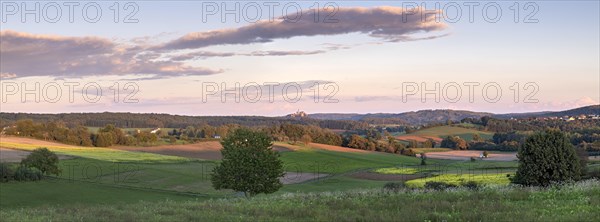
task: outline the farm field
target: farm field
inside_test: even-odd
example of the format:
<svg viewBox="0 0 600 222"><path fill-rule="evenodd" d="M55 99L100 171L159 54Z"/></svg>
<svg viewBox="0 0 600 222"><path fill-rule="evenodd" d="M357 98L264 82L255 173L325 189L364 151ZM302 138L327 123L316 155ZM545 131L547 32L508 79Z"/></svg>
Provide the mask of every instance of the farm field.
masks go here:
<svg viewBox="0 0 600 222"><path fill-rule="evenodd" d="M275 143L274 148L279 151L287 174L282 180L285 185L273 195L261 195L251 200L240 199L236 193L230 190L216 190L211 186L210 175L212 168L218 163L219 158L210 159L198 154L206 151L219 152L220 144L213 142L202 142L197 144L142 147L122 147L108 148L78 147L31 139L3 137L0 146L7 150L22 152L43 146L71 158L61 160L60 167L64 172L57 178L42 182L3 183L0 195L2 202L0 206L12 206L0 210L2 218L14 218L18 212L27 212L30 220L72 220L62 215L51 213L56 209L79 209L87 215L95 215L98 208L111 213L95 218L101 220L123 217L154 220L173 219L179 217L226 220L231 219L229 215L238 215L273 216L272 209L256 208L249 205L272 201L272 207L286 211L292 210L283 205L285 198L298 195L310 198L317 193L325 195L358 195L373 201L411 201L418 204L416 197L432 197L425 193L382 195L382 187L391 182L404 182L408 187L419 188L429 181L441 181L456 185L468 181L476 181L481 184L505 187L508 183L507 174L514 174L517 165L515 161L468 161L427 158L427 165L420 165L420 158L385 153L355 150L312 143L307 146L284 143ZM228 207L228 214L197 213L199 208L210 205ZM461 191L457 193L438 193L447 196L448 200L455 198L478 198L480 194ZM331 219L340 218L322 212L337 211L323 205L322 211L311 212L316 218ZM318 204L334 203L346 206L363 205L350 199L332 199ZM446 218L448 213L415 215L415 219ZM282 214L281 218L300 220L306 215ZM350 220L364 218L359 215L349 214L345 218ZM446 200L437 200L443 207ZM530 192L514 190L514 193ZM168 205L160 210L159 205ZM150 206L140 211L141 206ZM463 215L468 219L474 215ZM582 212L582 217L590 216ZM135 211L127 213L124 209ZM477 218L486 218L476 214ZM255 215L247 211L259 213ZM365 211L367 215L373 212ZM183 209L175 208L180 205Z"/></svg>
<svg viewBox="0 0 600 222"><path fill-rule="evenodd" d="M437 126L420 130L407 134L400 135L395 137L399 140L405 141L414 140L418 142L423 142L430 138L439 144L444 137L449 136L458 136L468 141L471 141L473 134L477 134L484 139L491 139L494 133L490 132L480 131L478 130L454 126Z"/></svg>
<svg viewBox="0 0 600 222"><path fill-rule="evenodd" d="M426 153L427 158L439 159L456 160L468 160L472 157L479 159L479 158L483 151L471 150L450 150L452 151L438 152L430 152ZM490 152L487 158L481 158L481 160L486 161L517 161L516 152Z"/></svg>
<svg viewBox="0 0 600 222"><path fill-rule="evenodd" d="M4 137L0 137L0 147L21 150L30 151L40 147L45 147L54 152L60 155L75 156L94 159L117 162L129 162L133 161L138 162L162 162L185 161L189 160L186 158L155 154L150 153L132 152L108 148L88 147L82 147L38 140L29 138L15 137Z"/></svg>

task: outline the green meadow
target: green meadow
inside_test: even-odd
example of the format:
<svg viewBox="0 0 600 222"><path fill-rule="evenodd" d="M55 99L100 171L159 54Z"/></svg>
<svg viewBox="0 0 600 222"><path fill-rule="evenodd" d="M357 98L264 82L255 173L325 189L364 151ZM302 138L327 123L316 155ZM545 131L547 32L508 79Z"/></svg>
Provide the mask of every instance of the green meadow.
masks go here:
<svg viewBox="0 0 600 222"><path fill-rule="evenodd" d="M324 176L293 184L285 184L278 192L268 195L263 194L251 199L242 198L232 190L214 190L210 181L210 173L218 161L203 160L149 153L124 151L105 148L63 146L45 146L58 154L73 157L60 162L61 176L37 182L12 182L0 184L0 216L9 220L17 218L28 221L67 220L104 221L124 218L153 221L202 220L301 220L313 219L330 220L392 220L399 217L409 220L438 220L507 219L510 217L495 211L488 215L467 209L489 206L502 198L526 198L517 204L502 200L501 204L505 213L521 207L538 207L533 211L543 211L533 200L540 195L552 204L559 204L566 211L580 213L581 218L592 218L595 214L592 210L598 207L597 201L586 207L570 205L587 199L579 199L564 195L545 196L556 191L533 191L516 188L509 188L507 174L513 174L517 166L516 162L427 160L427 165L422 165L419 158L392 154L371 152L365 153L332 151L286 144L292 151L280 152L286 171L307 174L323 174ZM467 191L444 191L426 192L409 190L393 194L381 189L390 182L404 182L408 189L423 187L428 180L458 185L472 180L483 186L496 186L475 192ZM517 215L534 220L552 219L561 220L552 211L541 218L522 210ZM28 144L17 144L2 142L0 146L13 149L32 150L39 146ZM596 180L590 189L575 191L569 194L580 196L599 193ZM384 177L378 180L354 176L357 172ZM415 176L415 178L399 181L385 176ZM437 206L436 211L419 211L427 204Z"/></svg>

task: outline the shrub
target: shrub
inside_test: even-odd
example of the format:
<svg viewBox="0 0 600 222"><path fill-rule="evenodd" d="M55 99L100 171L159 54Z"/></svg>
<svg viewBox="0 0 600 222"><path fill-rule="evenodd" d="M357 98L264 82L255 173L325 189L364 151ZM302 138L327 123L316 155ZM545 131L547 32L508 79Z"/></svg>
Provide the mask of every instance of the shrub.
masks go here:
<svg viewBox="0 0 600 222"><path fill-rule="evenodd" d="M579 180L581 175L580 162L573 147L564 133L556 130L547 130L544 132L539 132L528 137L516 156L519 158L519 165L515 176L511 182L528 186L547 186L554 183L566 181Z"/></svg>
<svg viewBox="0 0 600 222"><path fill-rule="evenodd" d="M444 182L434 181L428 181L430 182L426 182L424 186L426 189L441 190L445 190L449 188L453 188L456 187L455 185Z"/></svg>
<svg viewBox="0 0 600 222"><path fill-rule="evenodd" d="M0 182L7 182L13 179L14 177L14 171L10 166L8 163L0 163Z"/></svg>
<svg viewBox="0 0 600 222"><path fill-rule="evenodd" d="M407 156L412 156L412 157L416 156L416 152L413 151L415 150L408 148L406 149L402 149L401 154Z"/></svg>
<svg viewBox="0 0 600 222"><path fill-rule="evenodd" d="M479 185L476 181L469 181L461 183L461 186L464 187L468 188L469 189L474 190L478 189Z"/></svg>
<svg viewBox="0 0 600 222"><path fill-rule="evenodd" d="M402 183L394 182L389 182L385 184L383 188L384 190L389 191L397 192L405 187L406 186Z"/></svg>
<svg viewBox="0 0 600 222"><path fill-rule="evenodd" d="M44 174L49 174L58 175L62 172L58 166L59 159L57 155L46 148L37 148L30 153L26 158L21 161L21 165L28 168L36 168Z"/></svg>
<svg viewBox="0 0 600 222"><path fill-rule="evenodd" d="M43 173L39 170L35 168L31 168L23 166L19 166L15 172L14 177L15 180L20 181L37 181L42 179L43 177Z"/></svg>
<svg viewBox="0 0 600 222"><path fill-rule="evenodd" d="M484 151L482 155L484 156L482 157L488 158L489 154L489 152L488 151Z"/></svg>

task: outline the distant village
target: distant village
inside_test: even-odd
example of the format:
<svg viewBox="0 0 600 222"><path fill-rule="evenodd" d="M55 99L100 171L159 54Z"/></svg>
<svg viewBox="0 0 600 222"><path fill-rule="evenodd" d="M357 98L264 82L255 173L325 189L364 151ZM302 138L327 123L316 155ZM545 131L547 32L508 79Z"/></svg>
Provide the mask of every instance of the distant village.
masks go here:
<svg viewBox="0 0 600 222"><path fill-rule="evenodd" d="M571 116L567 115L560 117L553 116L549 117L536 117L532 119L547 120L562 120L567 122L577 120L593 119L596 120L600 119L600 115L596 114L592 114L586 115L583 114L579 115L575 115ZM510 118L513 119L517 119L515 118Z"/></svg>

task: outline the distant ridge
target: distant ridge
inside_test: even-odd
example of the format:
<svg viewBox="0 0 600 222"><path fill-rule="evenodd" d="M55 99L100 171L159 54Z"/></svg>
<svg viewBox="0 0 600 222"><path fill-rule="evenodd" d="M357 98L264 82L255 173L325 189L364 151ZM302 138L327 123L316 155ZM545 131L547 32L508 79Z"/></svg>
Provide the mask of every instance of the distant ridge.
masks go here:
<svg viewBox="0 0 600 222"><path fill-rule="evenodd" d="M600 115L600 104L561 111L498 114L460 110L441 109L437 110L424 110L400 113L375 113L371 114L341 113L323 113L307 114L301 111L285 116L275 117L253 116L190 116L150 113L122 113L114 112L92 113L72 113L50 114L22 113L14 113L0 112L0 125L21 119L30 119L43 122L60 120L68 124L77 124L97 127L115 123L118 127L131 128L158 127L169 128L175 128L186 127L190 125L201 125L205 124L216 126L227 124L235 124L245 126L268 126L285 123L298 124L311 124L332 129L350 129L369 124L387 124L420 125L432 123L443 123L449 121L459 121L465 118L480 118L486 116L503 119L516 118L547 117L557 117L587 115Z"/></svg>
<svg viewBox="0 0 600 222"><path fill-rule="evenodd" d="M503 119L516 118L547 117L557 117L583 115L600 115L600 105L593 105L562 111L549 111L521 113L496 114L485 112L478 112L462 110L451 110L447 109L431 110L424 110L407 112L394 114L390 113L358 114L354 113L344 114L346 113L321 113L309 114L308 117L311 118L325 120L347 120L362 121L378 119L386 120L395 120L404 122L410 124L424 124L438 122L445 122L449 120L455 121L459 121L465 118L480 118L486 116Z"/></svg>

